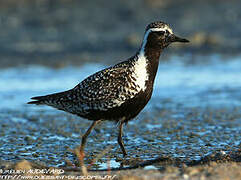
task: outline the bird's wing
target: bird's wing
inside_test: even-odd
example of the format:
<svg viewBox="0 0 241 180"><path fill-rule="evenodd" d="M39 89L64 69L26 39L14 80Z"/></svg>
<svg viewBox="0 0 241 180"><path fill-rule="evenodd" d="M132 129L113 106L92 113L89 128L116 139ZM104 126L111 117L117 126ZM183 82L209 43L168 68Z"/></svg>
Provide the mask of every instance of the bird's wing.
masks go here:
<svg viewBox="0 0 241 180"><path fill-rule="evenodd" d="M100 110L107 110L111 108L119 106L125 102L128 99L132 98L137 93L138 93L135 89L135 85L133 81L131 74L131 69L124 66L120 67L116 66L117 67L112 67L98 72L90 76L84 80L78 85L73 89L74 93L77 98L75 98L79 103L79 107L83 107L83 111L88 111L89 109Z"/></svg>

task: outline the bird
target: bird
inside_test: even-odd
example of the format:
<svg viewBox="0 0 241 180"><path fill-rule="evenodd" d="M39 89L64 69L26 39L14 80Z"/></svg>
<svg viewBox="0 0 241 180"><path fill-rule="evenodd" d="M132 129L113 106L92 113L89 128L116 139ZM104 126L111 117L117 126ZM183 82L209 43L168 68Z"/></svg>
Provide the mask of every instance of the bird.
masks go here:
<svg viewBox="0 0 241 180"><path fill-rule="evenodd" d="M146 105L152 96L154 82L158 68L160 55L166 47L175 42L187 43L190 40L176 36L168 23L160 21L156 21L147 25L141 45L137 52L131 57L114 65L99 71L87 77L73 88L65 91L42 96L32 97L32 101L28 102L28 104L42 105L47 105L92 121L92 123L88 129L84 134L81 141L80 152L84 155L84 150L88 136L96 125L103 121L113 121L117 123L118 127L118 134L117 141L121 149L124 158L127 154L122 138L123 130L123 125L126 124L137 116Z"/></svg>

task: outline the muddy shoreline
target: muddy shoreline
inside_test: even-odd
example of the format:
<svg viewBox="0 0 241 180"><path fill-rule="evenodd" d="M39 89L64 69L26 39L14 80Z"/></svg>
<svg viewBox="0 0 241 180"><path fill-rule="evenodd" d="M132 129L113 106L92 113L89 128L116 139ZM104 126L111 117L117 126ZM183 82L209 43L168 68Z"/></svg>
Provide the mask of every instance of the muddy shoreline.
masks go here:
<svg viewBox="0 0 241 180"><path fill-rule="evenodd" d="M18 163L1 162L1 171L0 175L4 177L10 176L29 177L29 176L41 179L42 178L57 179L61 177L65 179L71 178L92 179L159 179L201 179L230 179L235 180L240 178L240 174L241 166L240 162L241 158L241 153L237 151L238 152L230 152L229 154L219 153L210 155L205 157L198 161L194 161L187 163L181 161L177 159L163 158L158 158L154 160L145 161L134 166L127 168L119 168L111 169L111 168L100 170L83 170L83 168L75 167L70 167L66 168L64 167L56 168L38 164L24 160L17 162ZM158 164L160 168L153 168L153 166Z"/></svg>
<svg viewBox="0 0 241 180"><path fill-rule="evenodd" d="M240 130L235 128L235 126L239 127L239 120L241 115L238 107L232 108L217 107L193 108L186 108L179 105L174 106L169 102L164 109L155 108L156 110L150 114L148 111L142 112L138 120L133 120L125 129L125 133L129 135L124 137L127 150L129 154L127 158L123 159L115 138L114 125L106 122L96 129L94 133L90 137L86 151L86 156L84 162L87 170L87 174L92 176L101 175L117 175L116 179L127 178L143 179L143 177L157 179L189 178L220 179L230 177L233 179L240 179L241 159L240 143L233 143L240 140L239 135ZM0 145L5 148L17 148L9 151L9 155L5 154L5 158L10 156L10 160L0 160L1 168L6 172L12 169L58 169L65 172L60 175L82 176L86 174L78 167L80 162L72 150L79 147L81 134L90 123L85 120L81 120L77 117L63 113L56 112L49 109L38 111L32 114L15 112L15 116L21 119L26 119L26 123L18 121L14 123L18 131L12 132L11 139L7 140L10 144ZM210 135L207 128L216 124L219 123L218 130L213 129ZM25 134L26 130L23 125L31 129L33 134ZM177 143L179 147L172 149L172 142L181 140ZM154 129L151 130L145 129L145 124L152 125ZM22 145L32 147L28 149L21 149ZM49 175L56 176L59 174L47 174L43 173L42 175ZM12 126L4 122L3 127ZM159 118L154 119L156 115L162 118L161 123ZM72 133L80 135L73 138ZM106 153L101 155L106 149L108 149ZM179 119L184 115L183 120ZM71 132L67 130L71 127ZM138 132L141 128L143 132ZM232 142L228 141L231 137ZM37 130L33 124L36 124ZM53 131L53 135L49 134ZM3 136L3 131L0 132ZM96 161L92 162L98 157ZM21 161L24 159L28 161Z"/></svg>

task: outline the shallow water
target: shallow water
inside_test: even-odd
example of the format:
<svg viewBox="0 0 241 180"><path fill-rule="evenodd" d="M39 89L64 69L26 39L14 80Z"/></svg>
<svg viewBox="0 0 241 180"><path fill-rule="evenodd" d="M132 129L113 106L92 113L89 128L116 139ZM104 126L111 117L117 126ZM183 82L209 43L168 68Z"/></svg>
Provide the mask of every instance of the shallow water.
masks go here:
<svg viewBox="0 0 241 180"><path fill-rule="evenodd" d="M150 160L162 156L169 156L182 159L186 161L196 160L208 154L219 151L226 152L240 149L241 119L241 96L240 92L241 86L241 57L237 57L224 61L219 60L220 56L214 55L204 58L210 58L210 63L203 63L188 65L181 63L180 58L173 56L170 61L160 64L155 84L155 88L152 99L143 112L126 126L124 140L130 159ZM43 95L69 89L73 87L87 76L106 66L102 64L87 64L80 67L67 67L60 69L52 69L44 67L34 66L5 69L0 70L0 123L1 127L0 134L0 159L5 160L12 160L25 159L43 162L52 166L66 166L66 158L74 163L74 156L69 149L73 149L79 145L81 134L84 133L90 122L69 114L47 107L30 105L26 104L32 96ZM110 122L104 122L90 135L86 149L87 157L86 163L90 162L95 156L103 151L106 147L110 147L109 153L103 155L93 167L97 169L106 169L109 163L112 168L120 165L121 154L116 141L116 125Z"/></svg>

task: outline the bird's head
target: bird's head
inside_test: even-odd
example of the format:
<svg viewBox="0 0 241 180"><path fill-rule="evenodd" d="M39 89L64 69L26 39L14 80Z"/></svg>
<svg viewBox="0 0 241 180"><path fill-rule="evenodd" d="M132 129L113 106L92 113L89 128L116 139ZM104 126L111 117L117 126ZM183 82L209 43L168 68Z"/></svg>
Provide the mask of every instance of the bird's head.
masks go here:
<svg viewBox="0 0 241 180"><path fill-rule="evenodd" d="M160 48L162 49L174 42L180 42L185 43L189 42L187 39L181 38L175 35L169 25L163 22L157 21L159 22L154 22L149 24L146 28L143 43L144 46L148 46L152 48Z"/></svg>

